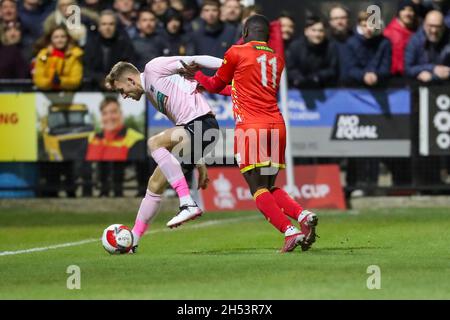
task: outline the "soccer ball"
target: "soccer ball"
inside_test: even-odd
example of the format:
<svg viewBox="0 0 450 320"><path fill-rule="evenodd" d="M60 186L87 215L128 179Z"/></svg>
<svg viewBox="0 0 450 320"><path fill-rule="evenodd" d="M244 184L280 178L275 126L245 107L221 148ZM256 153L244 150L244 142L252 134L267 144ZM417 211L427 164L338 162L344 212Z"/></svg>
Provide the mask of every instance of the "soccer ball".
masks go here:
<svg viewBox="0 0 450 320"><path fill-rule="evenodd" d="M121 254L128 253L131 249L133 245L133 235L129 227L121 224L113 224L104 230L102 238L102 242L103 246L108 253L113 254Z"/></svg>

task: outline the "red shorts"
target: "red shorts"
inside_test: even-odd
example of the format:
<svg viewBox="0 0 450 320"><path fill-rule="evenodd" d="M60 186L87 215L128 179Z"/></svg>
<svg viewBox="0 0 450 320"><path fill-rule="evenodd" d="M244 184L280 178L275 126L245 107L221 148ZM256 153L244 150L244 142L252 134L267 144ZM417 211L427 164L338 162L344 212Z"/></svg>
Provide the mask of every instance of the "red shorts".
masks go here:
<svg viewBox="0 0 450 320"><path fill-rule="evenodd" d="M250 124L242 123L236 125L234 136L234 151L237 162L242 173L253 169L257 167L265 167L269 166L281 168L285 168L286 129L285 123L258 123Z"/></svg>

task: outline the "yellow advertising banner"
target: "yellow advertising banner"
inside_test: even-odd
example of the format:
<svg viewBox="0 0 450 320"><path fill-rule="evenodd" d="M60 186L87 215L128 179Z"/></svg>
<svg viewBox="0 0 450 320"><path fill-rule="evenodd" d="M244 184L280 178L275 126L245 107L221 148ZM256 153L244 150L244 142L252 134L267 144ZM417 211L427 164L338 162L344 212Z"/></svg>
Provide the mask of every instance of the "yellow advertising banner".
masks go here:
<svg viewBox="0 0 450 320"><path fill-rule="evenodd" d="M37 146L36 109L35 94L31 93L21 93L19 94L0 94L0 161L37 161Z"/></svg>

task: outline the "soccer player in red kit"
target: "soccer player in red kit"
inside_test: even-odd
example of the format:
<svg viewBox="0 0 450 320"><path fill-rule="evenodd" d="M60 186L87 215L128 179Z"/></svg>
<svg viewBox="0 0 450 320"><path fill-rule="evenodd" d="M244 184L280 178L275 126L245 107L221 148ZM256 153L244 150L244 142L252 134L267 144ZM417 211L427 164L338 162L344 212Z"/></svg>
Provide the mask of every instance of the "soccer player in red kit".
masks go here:
<svg viewBox="0 0 450 320"><path fill-rule="evenodd" d="M285 242L281 252L293 251L299 244L305 250L309 249L316 237L315 229L318 221L317 215L304 209L282 189L275 187L275 183L279 169L285 168L286 127L277 103L277 95L281 74L284 68L284 59L267 45L269 34L269 22L263 15L254 15L247 20L243 29L244 45L233 45L225 54L222 66L217 71L213 77L208 77L199 71L195 75L196 80L209 92L218 93L231 82L232 86L231 94L233 105L233 111L236 124L234 142L235 157L239 165L240 170L249 186L257 207L271 224L285 235ZM296 219L300 224L300 230L293 225L288 217Z"/></svg>

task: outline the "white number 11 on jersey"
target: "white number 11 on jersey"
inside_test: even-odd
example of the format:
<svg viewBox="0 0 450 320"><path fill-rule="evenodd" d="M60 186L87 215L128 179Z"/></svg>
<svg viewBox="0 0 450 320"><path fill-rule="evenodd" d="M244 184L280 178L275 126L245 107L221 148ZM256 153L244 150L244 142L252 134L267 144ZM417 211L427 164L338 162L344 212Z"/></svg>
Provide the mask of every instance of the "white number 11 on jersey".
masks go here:
<svg viewBox="0 0 450 320"><path fill-rule="evenodd" d="M257 62L262 65L261 66L261 80L263 87L267 87L268 83L267 82L267 56L268 55L264 54L257 58ZM272 71L272 88L276 88L277 65L277 59L278 58L274 57L268 61L268 63L271 67Z"/></svg>

